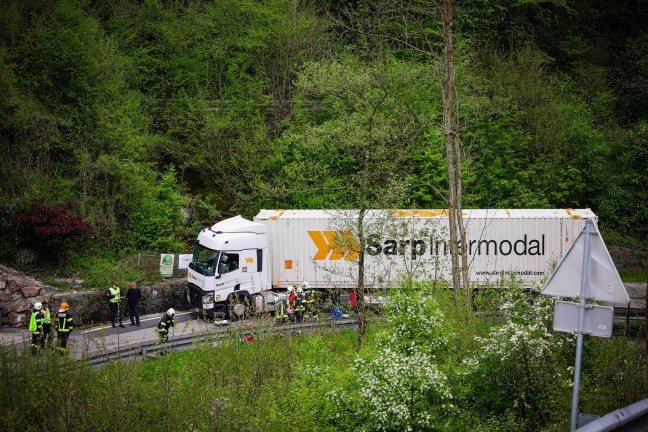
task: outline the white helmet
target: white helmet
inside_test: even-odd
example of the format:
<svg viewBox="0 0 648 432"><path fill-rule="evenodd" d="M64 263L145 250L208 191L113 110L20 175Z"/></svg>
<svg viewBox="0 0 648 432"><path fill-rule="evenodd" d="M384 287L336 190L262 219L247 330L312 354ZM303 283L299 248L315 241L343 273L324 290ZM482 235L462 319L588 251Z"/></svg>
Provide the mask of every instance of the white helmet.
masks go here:
<svg viewBox="0 0 648 432"><path fill-rule="evenodd" d="M295 291L293 286L294 285L290 284L287 289L288 292L291 293Z"/></svg>
<svg viewBox="0 0 648 432"><path fill-rule="evenodd" d="M298 287L296 291L297 291L298 294L302 294L303 292L303 291L302 287Z"/></svg>
<svg viewBox="0 0 648 432"><path fill-rule="evenodd" d="M38 302L34 304L34 308L37 310L41 310L42 308L42 303L40 302Z"/></svg>
<svg viewBox="0 0 648 432"><path fill-rule="evenodd" d="M169 317L173 317L175 314L175 310L172 308L171 308L167 310L167 314Z"/></svg>
<svg viewBox="0 0 648 432"><path fill-rule="evenodd" d="M309 282L305 280L304 280L301 285L301 288L305 290L311 288Z"/></svg>

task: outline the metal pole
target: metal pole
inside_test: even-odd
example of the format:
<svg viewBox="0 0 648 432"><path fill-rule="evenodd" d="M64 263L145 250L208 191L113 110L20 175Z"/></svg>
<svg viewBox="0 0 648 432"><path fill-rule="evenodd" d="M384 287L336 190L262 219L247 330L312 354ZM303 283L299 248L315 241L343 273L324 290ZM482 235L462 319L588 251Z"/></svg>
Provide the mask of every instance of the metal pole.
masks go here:
<svg viewBox="0 0 648 432"><path fill-rule="evenodd" d="M571 423L571 432L575 431L577 427L577 420L579 396L579 392L581 365L584 319L585 315L589 260L590 256L590 237L593 223L591 220L587 220L584 230L585 232L583 260L582 268L579 309L579 320L577 337L576 358L575 363L574 380L572 404Z"/></svg>

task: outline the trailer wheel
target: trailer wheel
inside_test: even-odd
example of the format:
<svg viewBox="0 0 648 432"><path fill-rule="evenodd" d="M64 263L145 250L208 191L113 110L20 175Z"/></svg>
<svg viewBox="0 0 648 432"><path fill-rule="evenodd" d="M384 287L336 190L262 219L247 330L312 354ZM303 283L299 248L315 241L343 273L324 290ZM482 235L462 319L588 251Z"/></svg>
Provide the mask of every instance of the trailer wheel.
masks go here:
<svg viewBox="0 0 648 432"><path fill-rule="evenodd" d="M228 298L227 305L227 310L228 316L231 321L243 320L249 318L251 315L252 309L251 305L250 298L246 296L240 296L235 294L231 294Z"/></svg>

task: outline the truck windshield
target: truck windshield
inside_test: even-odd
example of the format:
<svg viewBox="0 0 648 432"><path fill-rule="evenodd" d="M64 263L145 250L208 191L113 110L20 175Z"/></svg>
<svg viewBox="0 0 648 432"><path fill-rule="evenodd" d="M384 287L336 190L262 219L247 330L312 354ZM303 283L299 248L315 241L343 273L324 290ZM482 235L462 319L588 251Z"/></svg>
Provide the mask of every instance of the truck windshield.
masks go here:
<svg viewBox="0 0 648 432"><path fill-rule="evenodd" d="M220 252L218 251L207 248L196 242L194 245L193 257L189 267L194 270L206 276L211 276L215 275L217 264L216 260Z"/></svg>

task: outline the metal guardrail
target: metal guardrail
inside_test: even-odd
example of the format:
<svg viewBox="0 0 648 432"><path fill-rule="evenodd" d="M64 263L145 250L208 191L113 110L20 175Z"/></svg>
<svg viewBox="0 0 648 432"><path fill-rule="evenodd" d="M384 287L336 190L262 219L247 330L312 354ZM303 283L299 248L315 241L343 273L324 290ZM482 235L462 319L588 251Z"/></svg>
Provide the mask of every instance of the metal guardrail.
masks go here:
<svg viewBox="0 0 648 432"><path fill-rule="evenodd" d="M640 401L628 406L609 413L604 416L592 421L577 429L578 432L609 432L613 431L622 432L636 432L648 430L648 398Z"/></svg>
<svg viewBox="0 0 648 432"><path fill-rule="evenodd" d="M348 329L357 325L357 319L334 319L307 323L272 326L258 326L246 328L252 321L244 321L228 326L219 327L212 332L204 332L199 334L172 339L162 346L156 341L146 342L134 347L130 347L111 352L95 353L84 359L94 366L100 366L117 360L128 359L139 359L155 353L186 350L199 343L211 343L215 345L226 338L234 336L243 342L246 337L250 336L262 338L268 335L290 333L297 334L314 331L323 328Z"/></svg>
<svg viewBox="0 0 648 432"><path fill-rule="evenodd" d="M618 307L614 307L614 315L615 319L624 319L628 324L630 320L645 320L646 316L646 308Z"/></svg>

